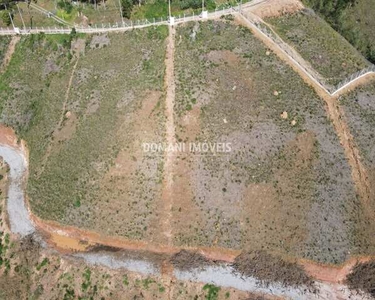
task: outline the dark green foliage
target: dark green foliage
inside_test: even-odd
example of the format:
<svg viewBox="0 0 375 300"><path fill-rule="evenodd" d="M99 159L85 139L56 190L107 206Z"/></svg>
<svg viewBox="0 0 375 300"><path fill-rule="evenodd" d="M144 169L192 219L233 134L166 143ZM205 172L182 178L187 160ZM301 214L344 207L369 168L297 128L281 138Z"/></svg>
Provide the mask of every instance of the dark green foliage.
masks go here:
<svg viewBox="0 0 375 300"><path fill-rule="evenodd" d="M303 2L308 6L315 10L319 14L336 30L342 35L370 61L375 64L375 46L372 35L373 30L368 22L370 20L367 18L375 13L375 7L371 1L362 0L358 1L352 0L304 0ZM373 14L370 10L374 10Z"/></svg>
<svg viewBox="0 0 375 300"><path fill-rule="evenodd" d="M10 15L8 10L4 10L2 13L2 20L8 27L11 23L11 15Z"/></svg>
<svg viewBox="0 0 375 300"><path fill-rule="evenodd" d="M130 19L128 18L130 18L133 7L133 1L131 0L121 0L122 11L123 17Z"/></svg>
<svg viewBox="0 0 375 300"><path fill-rule="evenodd" d="M204 284L203 290L207 291L207 293L205 297L205 299L210 300L214 300L218 299L218 294L221 288L211 284L206 284L205 286Z"/></svg>
<svg viewBox="0 0 375 300"><path fill-rule="evenodd" d="M304 0L303 2L325 17L332 25L337 24L338 18L344 9L350 5L353 5L355 2L355 0Z"/></svg>
<svg viewBox="0 0 375 300"><path fill-rule="evenodd" d="M70 3L72 2L66 1L61 1L57 2L58 9L59 8L65 10L69 15L72 12L73 8L72 4Z"/></svg>

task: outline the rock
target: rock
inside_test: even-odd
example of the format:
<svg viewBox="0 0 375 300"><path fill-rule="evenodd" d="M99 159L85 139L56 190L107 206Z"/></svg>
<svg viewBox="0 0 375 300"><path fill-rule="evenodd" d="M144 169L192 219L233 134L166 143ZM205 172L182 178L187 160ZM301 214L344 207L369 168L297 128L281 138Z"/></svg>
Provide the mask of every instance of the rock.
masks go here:
<svg viewBox="0 0 375 300"><path fill-rule="evenodd" d="M66 118L70 118L71 114L71 112L69 111L67 112L66 112L65 116Z"/></svg>

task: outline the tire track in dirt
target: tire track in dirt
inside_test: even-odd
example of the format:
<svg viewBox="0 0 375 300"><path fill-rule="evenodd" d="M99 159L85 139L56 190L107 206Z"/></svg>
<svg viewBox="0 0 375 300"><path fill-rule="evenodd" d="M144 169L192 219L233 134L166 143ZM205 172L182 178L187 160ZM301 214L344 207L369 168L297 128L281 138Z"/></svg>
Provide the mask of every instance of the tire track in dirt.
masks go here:
<svg viewBox="0 0 375 300"><path fill-rule="evenodd" d="M165 65L166 67L165 80L164 84L166 92L166 108L165 112L166 116L166 141L167 145L175 145L175 132L174 113L175 91L174 62L175 40L175 28L170 25L166 52ZM163 205L163 209L161 214L161 218L163 235L168 245L171 245L172 241L172 228L171 224L173 201L173 175L174 161L175 157L171 151L166 151L165 155L164 174L162 197Z"/></svg>
<svg viewBox="0 0 375 300"><path fill-rule="evenodd" d="M73 67L69 80L66 92L59 121L58 122L49 139L48 145L46 151L46 152L42 160L41 167L37 175L39 177L44 171L46 163L51 153L54 142L53 141L53 137L56 132L61 128L64 121L65 114L67 105L69 98L71 88L74 76L79 60L80 57L78 53L76 61Z"/></svg>
<svg viewBox="0 0 375 300"><path fill-rule="evenodd" d="M7 52L6 52L0 68L0 74L4 73L10 62L14 52L15 52L16 46L17 44L20 40L20 36L12 36L11 40L8 46Z"/></svg>

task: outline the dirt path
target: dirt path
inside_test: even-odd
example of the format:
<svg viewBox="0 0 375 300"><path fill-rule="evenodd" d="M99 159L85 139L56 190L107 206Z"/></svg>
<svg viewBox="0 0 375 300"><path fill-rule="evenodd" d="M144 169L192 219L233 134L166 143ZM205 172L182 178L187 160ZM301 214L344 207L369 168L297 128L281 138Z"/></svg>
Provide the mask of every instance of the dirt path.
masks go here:
<svg viewBox="0 0 375 300"><path fill-rule="evenodd" d="M7 52L6 52L2 63L0 69L0 73L4 73L10 62L13 54L15 51L16 46L17 44L20 40L20 36L12 36L11 40L8 46Z"/></svg>
<svg viewBox="0 0 375 300"><path fill-rule="evenodd" d="M52 148L54 144L53 135L62 127L64 120L66 112L66 109L69 98L71 88L74 76L79 60L79 55L78 55L70 76L67 88L65 95L63 104L60 118L49 140L48 146L46 152L44 156L41 164L41 168L38 174L39 177L44 171L45 166L48 159L51 153Z"/></svg>
<svg viewBox="0 0 375 300"><path fill-rule="evenodd" d="M175 133L174 112L175 90L174 63L175 39L175 27L169 27L169 33L166 52L165 66L166 66L165 82L166 98L166 141L167 145L171 145L175 144ZM175 156L173 152L167 151L165 155L164 176L162 197L163 203L163 207L161 219L163 234L166 240L167 245L172 245L172 228L171 224L173 201L173 173Z"/></svg>

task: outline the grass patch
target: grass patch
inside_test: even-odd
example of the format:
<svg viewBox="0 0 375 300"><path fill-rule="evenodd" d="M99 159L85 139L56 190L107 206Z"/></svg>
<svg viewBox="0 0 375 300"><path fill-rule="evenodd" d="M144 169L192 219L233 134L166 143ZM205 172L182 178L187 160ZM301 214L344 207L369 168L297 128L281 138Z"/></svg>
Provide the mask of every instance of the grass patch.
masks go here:
<svg viewBox="0 0 375 300"><path fill-rule="evenodd" d="M328 83L333 85L337 84L351 74L368 66L368 62L357 50L328 24L322 19L311 12L303 11L303 12L290 15L286 15L279 17L265 20L272 25L282 39L294 47L322 76L326 78Z"/></svg>

